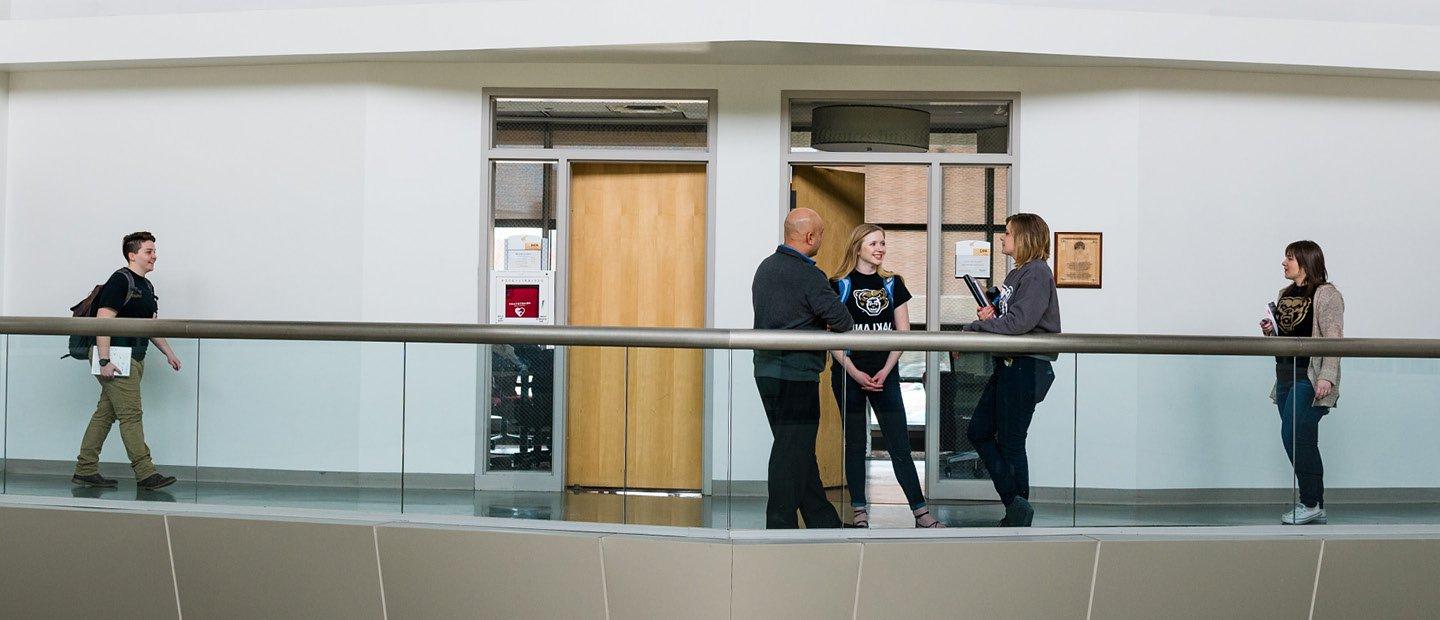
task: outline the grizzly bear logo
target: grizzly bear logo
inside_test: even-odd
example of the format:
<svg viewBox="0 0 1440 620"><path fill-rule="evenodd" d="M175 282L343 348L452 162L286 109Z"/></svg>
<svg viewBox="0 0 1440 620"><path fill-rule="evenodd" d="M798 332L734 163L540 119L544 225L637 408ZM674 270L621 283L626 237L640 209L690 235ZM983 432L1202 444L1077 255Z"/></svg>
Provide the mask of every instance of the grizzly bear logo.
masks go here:
<svg viewBox="0 0 1440 620"><path fill-rule="evenodd" d="M853 293L856 305L860 309L869 316L874 317L878 316L889 307L890 303L889 299L883 290L867 289L857 290Z"/></svg>

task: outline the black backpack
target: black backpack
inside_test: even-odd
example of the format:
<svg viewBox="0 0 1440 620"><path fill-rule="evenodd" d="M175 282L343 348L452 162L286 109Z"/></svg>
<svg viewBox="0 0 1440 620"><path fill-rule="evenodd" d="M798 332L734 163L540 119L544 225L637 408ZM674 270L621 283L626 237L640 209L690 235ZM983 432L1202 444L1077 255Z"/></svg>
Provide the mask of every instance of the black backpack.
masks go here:
<svg viewBox="0 0 1440 620"><path fill-rule="evenodd" d="M71 335L68 339L68 346L69 352L61 358L69 357L89 362L90 350L95 344L95 337L86 335ZM96 300L104 285L104 283L95 286L89 294L77 304L71 307L72 317L96 317L98 309L95 305ZM117 312L127 303L131 297L140 295L140 291L136 285L134 278L127 269L122 268L115 271L124 275L128 284L128 293L120 308L116 308Z"/></svg>

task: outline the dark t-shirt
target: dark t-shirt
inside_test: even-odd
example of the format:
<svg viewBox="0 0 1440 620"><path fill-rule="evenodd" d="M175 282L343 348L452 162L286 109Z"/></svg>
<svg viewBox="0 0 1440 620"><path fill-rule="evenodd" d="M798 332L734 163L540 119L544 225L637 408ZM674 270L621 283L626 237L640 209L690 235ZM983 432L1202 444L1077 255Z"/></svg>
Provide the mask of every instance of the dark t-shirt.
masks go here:
<svg viewBox="0 0 1440 620"><path fill-rule="evenodd" d="M913 298L899 275L893 276L893 300L885 291L885 279L877 274L864 274L853 270L847 277L851 285L848 295L842 301L855 323L854 331L889 331L895 329L895 309ZM851 361L864 368L873 367L877 371L883 365L889 353L882 351L854 351L850 353ZM839 281L832 281L831 285L838 295L842 286Z"/></svg>
<svg viewBox="0 0 1440 620"><path fill-rule="evenodd" d="M1314 288L1291 285L1285 290L1277 301L1276 321L1280 336L1291 337L1312 337L1314 324ZM1308 380L1307 375L1310 357L1277 357L1277 378L1286 381L1301 379Z"/></svg>
<svg viewBox="0 0 1440 620"><path fill-rule="evenodd" d="M149 280L124 267L122 270L115 272L103 286L96 300L95 307L116 310L118 318L154 318L159 309L153 286ZM111 342L111 346L123 346L132 347L132 359L143 360L148 346L148 338L113 337ZM121 271L129 271L131 277L134 281L136 291L132 293L126 277Z"/></svg>

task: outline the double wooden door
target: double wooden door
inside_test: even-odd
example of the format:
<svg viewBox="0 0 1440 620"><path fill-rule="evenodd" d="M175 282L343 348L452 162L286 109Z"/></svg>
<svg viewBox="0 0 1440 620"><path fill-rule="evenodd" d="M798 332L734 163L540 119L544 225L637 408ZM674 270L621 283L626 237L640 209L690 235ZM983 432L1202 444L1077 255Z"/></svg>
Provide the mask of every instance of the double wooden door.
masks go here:
<svg viewBox="0 0 1440 620"><path fill-rule="evenodd" d="M707 192L704 164L576 163L571 166L568 261L568 321L570 325L644 327L704 327L706 294ZM684 490L701 490L704 410L704 356L701 350L575 347L568 352L566 485L582 487Z"/></svg>

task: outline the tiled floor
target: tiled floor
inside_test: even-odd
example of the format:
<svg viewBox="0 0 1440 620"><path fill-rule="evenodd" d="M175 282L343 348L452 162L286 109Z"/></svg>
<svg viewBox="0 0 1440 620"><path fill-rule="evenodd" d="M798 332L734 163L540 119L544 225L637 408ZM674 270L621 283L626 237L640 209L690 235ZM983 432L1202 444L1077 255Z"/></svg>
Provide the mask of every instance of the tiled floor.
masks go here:
<svg viewBox="0 0 1440 620"><path fill-rule="evenodd" d="M92 489L73 486L66 476L9 474L4 478L6 494L22 495L315 509L376 514L395 513L426 514L751 529L764 527L764 497L676 497L567 492L506 492L381 488L263 484L180 482L159 491L138 490L132 480L121 479L118 489ZM1284 504L1129 505L1037 503L1036 527L1103 526L1196 526L1277 524ZM1376 503L1372 504L1332 504L1328 509L1331 524L1440 524L1440 503ZM872 528L908 528L914 526L910 511L888 471L888 463L882 463L871 474ZM1004 512L997 502L930 502L933 514L951 527L994 527ZM840 502L839 490L831 492L832 501Z"/></svg>

